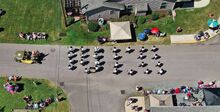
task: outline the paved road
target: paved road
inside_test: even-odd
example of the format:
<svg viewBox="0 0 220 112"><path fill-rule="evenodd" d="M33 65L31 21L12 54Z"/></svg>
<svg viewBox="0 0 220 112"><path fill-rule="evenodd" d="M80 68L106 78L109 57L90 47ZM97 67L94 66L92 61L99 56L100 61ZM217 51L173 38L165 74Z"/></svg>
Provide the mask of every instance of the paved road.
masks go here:
<svg viewBox="0 0 220 112"><path fill-rule="evenodd" d="M156 74L155 63L157 62L150 59L153 55L151 52L147 52L147 58L144 60L149 64L148 68L152 69L153 73L149 75L143 75L143 69L137 67L141 61L136 59L138 55L139 46L134 46L135 52L131 54L124 54L125 47L119 47L123 50L118 54L124 57L119 62L124 64L121 69L123 72L117 76L112 74L112 69L113 65L111 47L103 47L105 51L103 60L105 60L104 69L101 73L86 75L83 71L84 67L83 67L77 63L78 68L73 71L67 69L68 62L67 53L67 46L46 46L24 45L4 44L0 44L0 74L6 74L19 73L26 77L46 78L56 82L65 82L64 89L67 91L69 99L72 104L72 112L124 112L123 103L126 97L134 92L135 85L143 85L147 87L156 86L167 86L171 85L196 81L200 79L207 81L215 79L220 79L219 75L220 71L219 67L220 65L220 47L218 44L196 45L181 45L159 46L158 54L163 57L159 60L164 63L164 68L168 72L162 76ZM31 50L38 50L49 54L41 64L28 65L14 62L13 58L15 51L24 49ZM139 72L133 76L127 76L127 71L131 67ZM91 56L87 59L90 61L89 66L93 65L94 60ZM125 95L121 94L120 90L125 90ZM89 54L93 56L93 50L92 48ZM147 46L145 47L149 48L152 46ZM79 56L75 57L79 59Z"/></svg>

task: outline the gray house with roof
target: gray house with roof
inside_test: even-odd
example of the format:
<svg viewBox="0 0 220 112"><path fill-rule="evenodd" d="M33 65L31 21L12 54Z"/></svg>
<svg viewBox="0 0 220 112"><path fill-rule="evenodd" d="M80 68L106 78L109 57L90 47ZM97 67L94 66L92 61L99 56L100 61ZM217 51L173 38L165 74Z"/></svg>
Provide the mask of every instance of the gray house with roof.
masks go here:
<svg viewBox="0 0 220 112"><path fill-rule="evenodd" d="M88 20L95 20L99 18L109 19L112 18L119 18L120 16L120 12L125 10L125 6L123 4L119 4L115 2L111 2L101 1L102 0L98 1L98 0L96 1L101 3L98 3L93 6L89 7L90 6L88 3L88 8L86 9L85 7L85 11L83 8L82 11L84 13Z"/></svg>
<svg viewBox="0 0 220 112"><path fill-rule="evenodd" d="M95 20L99 18L109 19L112 18L118 18L123 14L129 13L133 13L137 16L141 16L146 15L150 12L159 11L157 12L170 10L174 9L175 3L177 2L188 1L192 1L190 0L81 0L81 13L85 15L88 21L89 20Z"/></svg>

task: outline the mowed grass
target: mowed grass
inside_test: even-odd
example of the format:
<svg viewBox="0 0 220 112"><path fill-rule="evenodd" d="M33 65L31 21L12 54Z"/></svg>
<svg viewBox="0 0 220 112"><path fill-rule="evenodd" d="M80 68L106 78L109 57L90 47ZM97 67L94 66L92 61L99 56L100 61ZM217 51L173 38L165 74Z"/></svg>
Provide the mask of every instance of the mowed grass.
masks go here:
<svg viewBox="0 0 220 112"><path fill-rule="evenodd" d="M57 39L57 35L61 26L61 21L60 16L61 18L61 13L60 0L0 0L0 8L1 8L6 11L5 15L3 15L0 19L0 27L4 27L4 31L0 33L0 42L9 43L28 43L43 44L50 43ZM45 32L49 34L49 36L48 41L43 40L33 41L29 41L21 40L18 36L19 31L20 32Z"/></svg>
<svg viewBox="0 0 220 112"><path fill-rule="evenodd" d="M24 96L27 95L32 95L33 99L33 101L38 101L42 99L45 99L52 96L56 96L58 92L59 93L62 93L63 96L66 97L65 93L63 92L61 88L56 87L53 83L47 80L39 79L23 79L16 83L23 83L24 85L24 90L18 93L13 94L13 95L8 92L3 88L3 84L5 84L5 81L6 79L2 77L0 77L0 88L1 86L0 93L0 110L2 106L4 111L5 112L11 112L11 109L22 109L24 108L26 104L23 99ZM44 111L45 112L69 112L69 104L68 100L63 100L65 101L57 102L53 103L47 107L46 108ZM42 83L41 85L35 86L33 83L33 81L37 81Z"/></svg>
<svg viewBox="0 0 220 112"><path fill-rule="evenodd" d="M110 33L109 28L104 28L97 32L87 32L87 26L82 21L74 23L69 28L65 28L64 24L64 19L62 13L61 7L60 0L0 0L0 8L6 10L6 14L0 18L0 26L6 29L2 32L0 32L0 42L5 43L17 43L40 44L58 44L81 45L94 45L98 44L96 41L97 36L103 36L110 37ZM220 0L211 0L210 4L206 7L197 9L184 9L176 10L177 16L174 22L170 23L166 22L173 18L168 16L152 22L146 22L145 24L139 25L137 29L135 30L137 35L145 29L155 27L159 27L162 32L166 32L168 35L177 34L189 34L196 33L202 30L208 30L207 22L209 18L207 14L212 13L215 15L214 19L218 19L220 15ZM45 32L49 34L49 38L47 41L43 40L32 41L20 40L18 37L18 33L22 31L23 32ZM169 44L170 42L169 36L163 39L155 39L154 37L150 37L146 44ZM176 32L176 28L179 26L183 28L183 32L179 33ZM58 36L60 32L66 33L67 35L62 37ZM152 17L149 14L148 18Z"/></svg>
<svg viewBox="0 0 220 112"><path fill-rule="evenodd" d="M147 22L144 24L138 27L137 32L138 33L143 32L143 29L147 28L158 27L162 32L166 32L170 35L175 34L189 34L198 33L199 31L203 31L208 29L207 22L209 18L209 13L213 13L215 15L214 18L217 19L220 17L220 9L219 4L220 6L220 0L211 0L210 4L206 7L197 9L177 9L176 12L177 16L176 17L175 22L171 23L167 23L167 22L170 18L172 21L172 17L167 17L148 23L150 22ZM179 26L184 29L183 30L181 33L177 33L175 29ZM150 18L151 16L147 17Z"/></svg>

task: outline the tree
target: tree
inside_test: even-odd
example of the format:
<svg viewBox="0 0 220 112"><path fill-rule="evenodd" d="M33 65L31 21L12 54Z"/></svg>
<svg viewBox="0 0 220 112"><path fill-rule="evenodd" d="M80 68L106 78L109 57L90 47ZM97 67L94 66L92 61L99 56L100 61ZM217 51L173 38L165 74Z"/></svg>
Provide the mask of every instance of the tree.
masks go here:
<svg viewBox="0 0 220 112"><path fill-rule="evenodd" d="M89 32L90 31L97 32L99 29L99 25L97 23L93 22L89 22L88 25Z"/></svg>

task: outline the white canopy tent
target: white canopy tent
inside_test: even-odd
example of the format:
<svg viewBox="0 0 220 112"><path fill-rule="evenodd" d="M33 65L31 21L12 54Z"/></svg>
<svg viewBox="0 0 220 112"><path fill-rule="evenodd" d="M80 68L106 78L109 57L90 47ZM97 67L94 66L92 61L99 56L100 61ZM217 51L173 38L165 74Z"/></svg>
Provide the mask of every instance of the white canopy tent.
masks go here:
<svg viewBox="0 0 220 112"><path fill-rule="evenodd" d="M126 22L110 22L110 26L111 40L128 40L132 39L130 26L130 22L128 21L124 21Z"/></svg>

